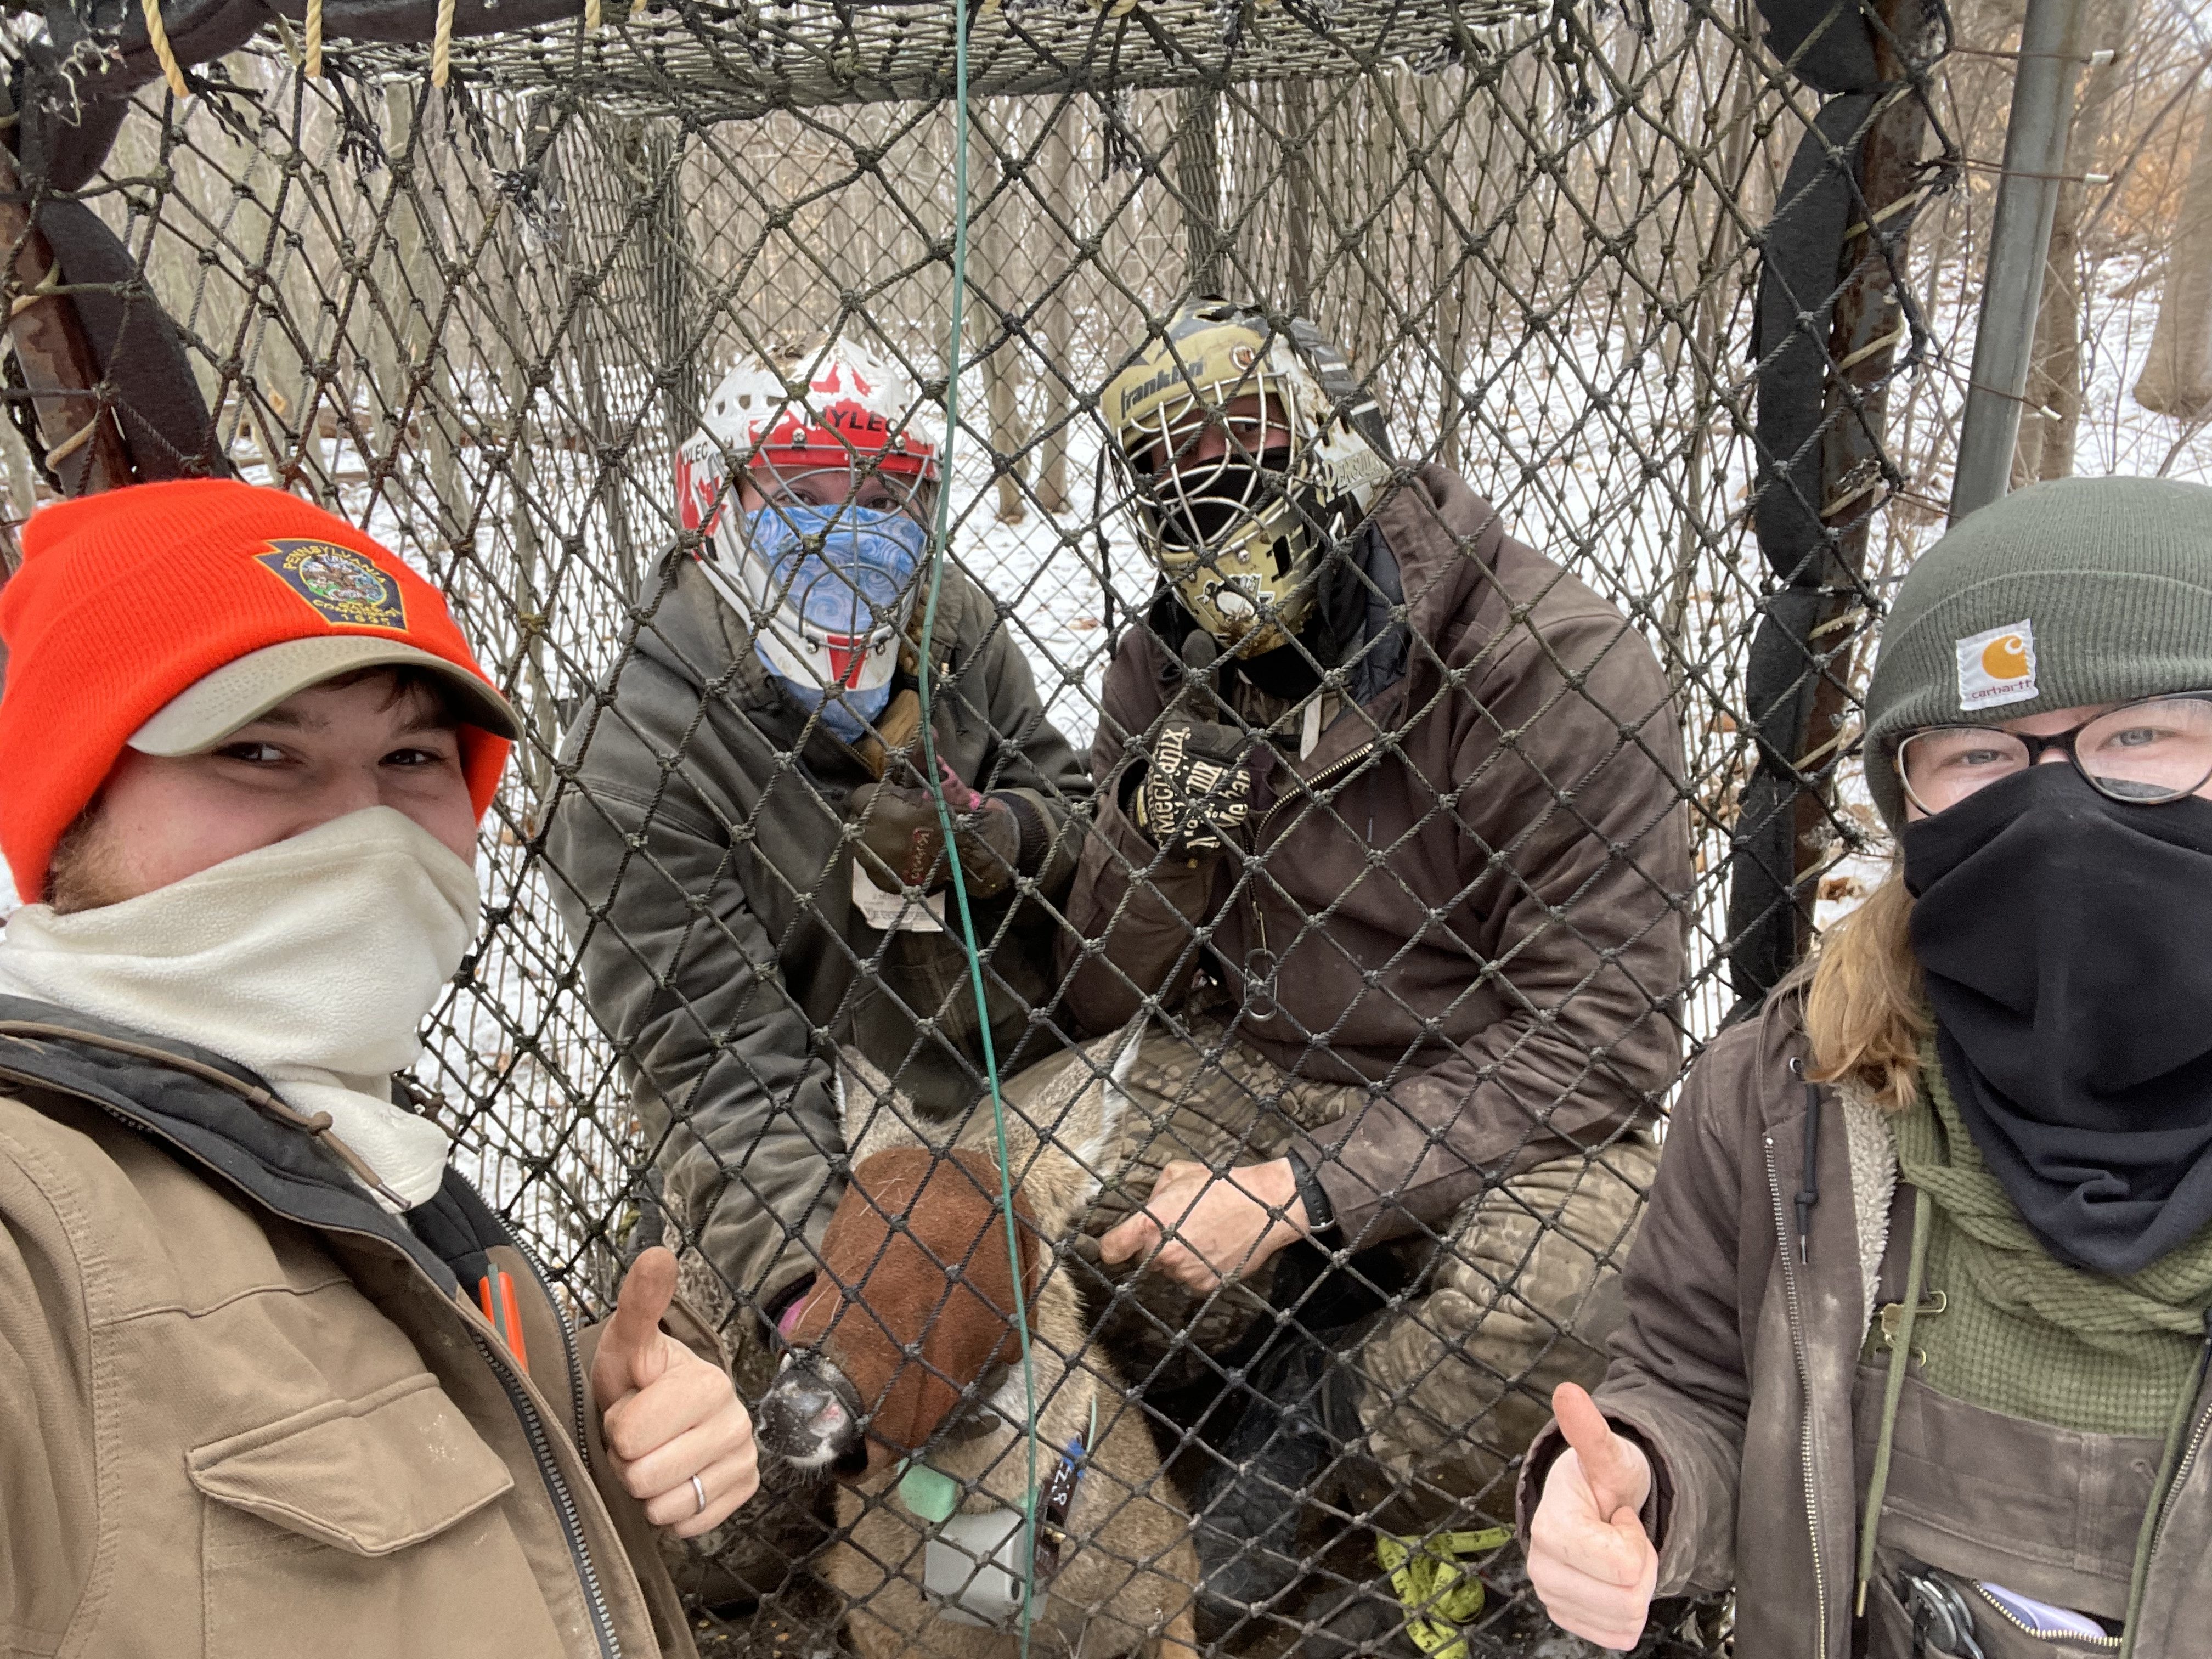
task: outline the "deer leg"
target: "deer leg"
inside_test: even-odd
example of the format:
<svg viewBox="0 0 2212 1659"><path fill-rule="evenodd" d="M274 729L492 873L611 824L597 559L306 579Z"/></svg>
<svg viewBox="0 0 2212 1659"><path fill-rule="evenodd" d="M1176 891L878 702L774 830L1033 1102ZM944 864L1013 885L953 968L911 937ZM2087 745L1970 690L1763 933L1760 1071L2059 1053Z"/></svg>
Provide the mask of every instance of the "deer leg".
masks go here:
<svg viewBox="0 0 2212 1659"><path fill-rule="evenodd" d="M1146 1659L1200 1659L1193 1607L1187 1601L1185 1605L1173 1616L1161 1633L1148 1644L1146 1650Z"/></svg>
<svg viewBox="0 0 2212 1659"><path fill-rule="evenodd" d="M1158 1635L1149 1640L1144 1650L1146 1659L1200 1659L1194 1620L1200 1564L1194 1545L1186 1534L1155 1568L1169 1581L1169 1594L1180 1595L1179 1605Z"/></svg>

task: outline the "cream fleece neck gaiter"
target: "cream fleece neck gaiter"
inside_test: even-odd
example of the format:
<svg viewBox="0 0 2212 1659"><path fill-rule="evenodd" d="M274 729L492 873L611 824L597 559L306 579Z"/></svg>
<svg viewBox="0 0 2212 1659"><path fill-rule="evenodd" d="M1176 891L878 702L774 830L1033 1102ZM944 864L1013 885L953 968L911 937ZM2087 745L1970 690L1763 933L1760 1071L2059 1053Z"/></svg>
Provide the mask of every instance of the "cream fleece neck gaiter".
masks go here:
<svg viewBox="0 0 2212 1659"><path fill-rule="evenodd" d="M254 1071L298 1111L330 1114L332 1129L409 1207L427 1200L440 1186L451 1142L434 1123L401 1109L389 1100L389 1077L420 1057L419 1027L458 968L477 928L479 890L471 866L398 811L379 806L349 814L130 901L62 916L38 904L15 912L0 942L0 989L216 1052Z"/></svg>

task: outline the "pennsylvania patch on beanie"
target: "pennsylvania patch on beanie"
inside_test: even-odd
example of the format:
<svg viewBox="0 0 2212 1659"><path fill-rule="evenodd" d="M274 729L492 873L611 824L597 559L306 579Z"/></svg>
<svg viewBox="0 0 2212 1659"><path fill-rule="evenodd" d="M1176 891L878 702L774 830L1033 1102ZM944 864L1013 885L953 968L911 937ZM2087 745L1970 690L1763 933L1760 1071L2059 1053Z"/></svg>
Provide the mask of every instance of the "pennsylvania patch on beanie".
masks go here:
<svg viewBox="0 0 2212 1659"><path fill-rule="evenodd" d="M1900 740L1927 726L1992 724L2060 708L2212 688L2212 487L2154 478L2059 479L2024 488L1967 516L1923 554L1906 575L1886 619L1866 708L1865 770L1874 800L1893 832L1903 825L1905 803L1893 760Z"/></svg>

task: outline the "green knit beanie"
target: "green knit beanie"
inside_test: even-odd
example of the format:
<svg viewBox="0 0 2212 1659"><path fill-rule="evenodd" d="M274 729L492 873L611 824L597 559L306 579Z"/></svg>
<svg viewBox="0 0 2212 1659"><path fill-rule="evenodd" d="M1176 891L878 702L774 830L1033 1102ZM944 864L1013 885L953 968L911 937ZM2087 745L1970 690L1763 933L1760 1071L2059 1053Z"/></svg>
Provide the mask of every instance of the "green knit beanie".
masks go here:
<svg viewBox="0 0 2212 1659"><path fill-rule="evenodd" d="M1935 725L1994 724L2069 707L2114 702L2166 692L2212 690L2212 487L2138 477L2043 482L2006 496L1964 519L1918 558L1900 586L1885 622L1866 707L1865 771L1874 801L1893 833L1902 828L1906 805L1893 760L1899 743L1913 731Z"/></svg>

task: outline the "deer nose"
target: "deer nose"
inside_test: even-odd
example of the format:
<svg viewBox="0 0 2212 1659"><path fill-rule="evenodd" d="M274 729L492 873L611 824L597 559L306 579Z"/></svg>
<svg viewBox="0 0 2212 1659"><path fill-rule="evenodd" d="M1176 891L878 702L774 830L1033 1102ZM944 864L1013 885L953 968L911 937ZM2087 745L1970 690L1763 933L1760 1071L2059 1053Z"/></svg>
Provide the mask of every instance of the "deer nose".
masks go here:
<svg viewBox="0 0 2212 1659"><path fill-rule="evenodd" d="M757 1417L757 1434L761 1449L802 1469L816 1469L844 1463L861 1449L861 1411L856 1389L835 1363L817 1353L791 1358L760 1401Z"/></svg>

